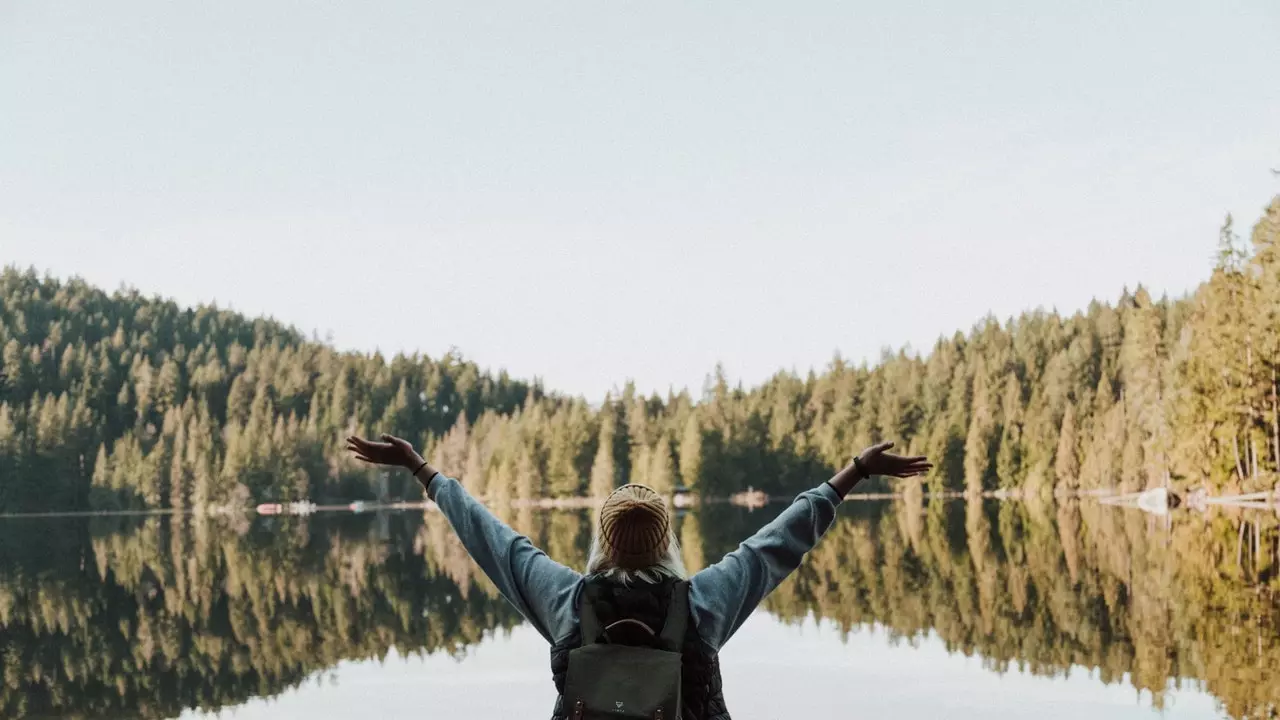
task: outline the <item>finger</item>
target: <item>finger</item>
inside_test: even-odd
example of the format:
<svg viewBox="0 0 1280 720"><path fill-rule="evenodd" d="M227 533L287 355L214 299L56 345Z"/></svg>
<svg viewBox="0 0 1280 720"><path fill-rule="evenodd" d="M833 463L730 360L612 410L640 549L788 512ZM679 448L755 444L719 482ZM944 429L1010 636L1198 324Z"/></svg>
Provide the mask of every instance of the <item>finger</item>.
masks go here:
<svg viewBox="0 0 1280 720"><path fill-rule="evenodd" d="M933 465L913 465L905 468L901 471L912 473L926 473L933 470Z"/></svg>
<svg viewBox="0 0 1280 720"><path fill-rule="evenodd" d="M375 461L361 454L356 456L356 459L362 461L366 463L375 464Z"/></svg>
<svg viewBox="0 0 1280 720"><path fill-rule="evenodd" d="M869 455L882 455L884 452L893 447L894 443L892 442L884 442L872 446L867 451Z"/></svg>
<svg viewBox="0 0 1280 720"><path fill-rule="evenodd" d="M909 465L932 464L929 460L923 456L919 457L895 457L892 458L897 462L904 465Z"/></svg>
<svg viewBox="0 0 1280 720"><path fill-rule="evenodd" d="M891 472L898 472L909 471L919 469L927 469L933 466L929 463L915 463L895 462L893 463L887 463L887 469Z"/></svg>

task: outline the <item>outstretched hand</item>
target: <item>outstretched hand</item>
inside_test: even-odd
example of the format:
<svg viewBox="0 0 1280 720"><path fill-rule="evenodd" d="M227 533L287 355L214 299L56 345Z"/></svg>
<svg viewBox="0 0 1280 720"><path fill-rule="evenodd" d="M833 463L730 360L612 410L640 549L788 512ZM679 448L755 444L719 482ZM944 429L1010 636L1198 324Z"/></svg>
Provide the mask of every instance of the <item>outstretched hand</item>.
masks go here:
<svg viewBox="0 0 1280 720"><path fill-rule="evenodd" d="M423 460L410 443L403 439L389 435L383 434L380 442L370 441L353 435L346 439L346 448L353 453L357 459L367 463L399 466L414 470L422 464Z"/></svg>
<svg viewBox="0 0 1280 720"><path fill-rule="evenodd" d="M858 457L859 462L868 476L889 476L903 478L927 474L934 467L927 460L927 456L902 456L886 452L894 447L894 442L884 442L866 449Z"/></svg>
<svg viewBox="0 0 1280 720"><path fill-rule="evenodd" d="M873 446L861 452L852 463L838 473L829 481L832 487L844 498L858 483L872 476L884 476L904 478L927 474L933 467L925 456L901 456L886 452L894 447L894 442L885 442Z"/></svg>

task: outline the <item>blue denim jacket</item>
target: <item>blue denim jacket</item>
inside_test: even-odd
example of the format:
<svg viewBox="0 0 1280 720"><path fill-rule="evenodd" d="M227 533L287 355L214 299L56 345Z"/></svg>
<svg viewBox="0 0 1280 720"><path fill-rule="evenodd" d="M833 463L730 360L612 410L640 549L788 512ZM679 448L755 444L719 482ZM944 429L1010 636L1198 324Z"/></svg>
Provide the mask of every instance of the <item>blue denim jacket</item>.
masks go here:
<svg viewBox="0 0 1280 720"><path fill-rule="evenodd" d="M827 482L799 495L786 510L727 556L690 577L690 609L701 640L717 652L772 590L798 567L803 557L832 525L841 497ZM546 640L553 644L569 635L577 626L577 601L584 575L550 558L527 538L504 523L468 493L458 481L438 473L428 483L427 492L450 523L470 555L503 595Z"/></svg>

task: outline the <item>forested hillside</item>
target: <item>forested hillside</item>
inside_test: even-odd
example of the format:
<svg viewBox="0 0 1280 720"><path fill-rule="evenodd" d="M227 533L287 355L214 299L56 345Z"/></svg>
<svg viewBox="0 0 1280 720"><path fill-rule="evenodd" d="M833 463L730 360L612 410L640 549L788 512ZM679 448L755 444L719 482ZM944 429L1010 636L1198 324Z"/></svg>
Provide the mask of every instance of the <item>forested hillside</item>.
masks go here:
<svg viewBox="0 0 1280 720"><path fill-rule="evenodd" d="M188 309L134 292L106 293L78 281L63 282L10 268L0 278L0 511L98 508L225 507L270 500L352 498L415 493L402 480L355 466L341 455L340 439L349 432L402 434L424 444L434 462L493 500L602 492L626 480L720 495L750 485L783 495L817 482L862 447L884 437L937 460L929 489L974 491L1006 488L1041 494L1099 488L1135 489L1168 481L1179 487L1206 484L1210 489L1268 487L1274 483L1280 451L1277 369L1280 355L1280 197L1266 211L1245 242L1227 221L1210 278L1188 298L1153 298L1142 287L1070 316L1035 310L1003 322L988 317L967 332L940 339L927 353L889 352L870 368L841 361L802 377L782 372L756 388L733 387L717 371L698 395L640 396L629 385L599 407L480 369L458 357L430 358L341 353L289 327L208 307Z"/></svg>

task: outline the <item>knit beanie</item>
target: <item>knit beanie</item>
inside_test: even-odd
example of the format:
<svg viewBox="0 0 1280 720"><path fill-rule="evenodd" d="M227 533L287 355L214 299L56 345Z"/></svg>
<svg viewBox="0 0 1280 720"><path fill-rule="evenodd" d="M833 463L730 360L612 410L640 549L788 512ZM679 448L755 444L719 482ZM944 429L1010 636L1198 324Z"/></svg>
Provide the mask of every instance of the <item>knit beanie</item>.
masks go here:
<svg viewBox="0 0 1280 720"><path fill-rule="evenodd" d="M628 484L618 488L602 503L599 521L599 540L602 552L621 568L631 570L646 568L657 564L666 552L669 539L669 519L664 499L650 488L637 484Z"/></svg>

